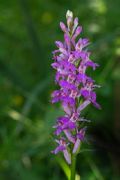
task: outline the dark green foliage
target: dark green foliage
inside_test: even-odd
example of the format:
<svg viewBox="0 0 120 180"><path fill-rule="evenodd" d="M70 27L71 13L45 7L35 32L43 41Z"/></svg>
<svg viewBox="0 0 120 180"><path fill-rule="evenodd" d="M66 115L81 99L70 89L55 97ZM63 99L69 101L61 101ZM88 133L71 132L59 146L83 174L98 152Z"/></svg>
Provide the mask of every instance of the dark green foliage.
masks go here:
<svg viewBox="0 0 120 180"><path fill-rule="evenodd" d="M120 158L120 79L120 0L113 0L63 0L13 0L9 1L1 0L0 5L0 180L62 180L66 179L63 170L69 175L69 169L65 165L60 155L56 157L49 152L54 149L53 132L52 127L57 116L62 113L59 106L52 106L50 103L50 94L54 88L54 73L50 65L52 61L51 51L55 49L54 40L62 40L63 36L59 28L59 21L65 21L65 14L68 9L72 10L75 15L79 17L79 21L83 28L82 36L90 38L91 44L89 47L92 52L92 57L96 62L100 64L100 68L94 72L89 72L103 88L97 90L98 100L102 107L101 111L97 110L92 107L87 108L84 114L86 118L93 120L88 126L87 136L86 141L83 145L77 160L77 173L81 175L82 180L119 180Z"/></svg>

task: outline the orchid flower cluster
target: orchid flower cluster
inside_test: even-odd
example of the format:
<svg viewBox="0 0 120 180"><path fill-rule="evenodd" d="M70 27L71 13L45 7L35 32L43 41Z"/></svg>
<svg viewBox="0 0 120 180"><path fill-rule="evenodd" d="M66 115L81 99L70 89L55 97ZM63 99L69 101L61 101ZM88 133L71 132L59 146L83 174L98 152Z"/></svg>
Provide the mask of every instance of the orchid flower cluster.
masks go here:
<svg viewBox="0 0 120 180"><path fill-rule="evenodd" d="M78 25L78 18L73 18L73 13L68 10L66 14L67 26L62 22L60 22L60 27L64 34L64 42L58 41L55 42L58 49L53 52L53 58L54 62L52 63L52 67L56 70L55 81L60 88L52 93L52 103L61 102L62 107L64 111L64 116L58 117L55 127L54 125L55 131L55 135L57 136L56 141L58 145L56 149L52 151L55 155L59 152L63 152L63 154L68 164L71 164L71 153L77 153L79 150L81 142L84 141L86 128L81 126L82 121L83 122L88 120L81 116L83 110L91 103L97 108L100 109L100 105L96 101L96 94L93 90L100 85L96 85L94 80L86 74L86 70L90 67L94 70L99 66L98 64L93 62L90 58L90 52L85 48L89 45L89 40L85 38L78 39L78 35L82 33L82 27Z"/></svg>

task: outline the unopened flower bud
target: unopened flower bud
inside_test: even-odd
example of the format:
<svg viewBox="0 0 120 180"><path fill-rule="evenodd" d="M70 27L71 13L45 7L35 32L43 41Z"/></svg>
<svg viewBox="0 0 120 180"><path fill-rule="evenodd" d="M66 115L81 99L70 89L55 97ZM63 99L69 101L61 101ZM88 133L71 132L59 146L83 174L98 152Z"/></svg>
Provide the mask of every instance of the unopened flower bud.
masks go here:
<svg viewBox="0 0 120 180"><path fill-rule="evenodd" d="M67 29L64 23L62 22L60 22L60 27L62 31L66 33L67 31Z"/></svg>
<svg viewBox="0 0 120 180"><path fill-rule="evenodd" d="M69 17L73 18L73 12L69 10L68 10L66 14L66 19Z"/></svg>
<svg viewBox="0 0 120 180"><path fill-rule="evenodd" d="M73 15L72 11L68 10L66 14L67 24L69 32L72 31L73 23Z"/></svg>

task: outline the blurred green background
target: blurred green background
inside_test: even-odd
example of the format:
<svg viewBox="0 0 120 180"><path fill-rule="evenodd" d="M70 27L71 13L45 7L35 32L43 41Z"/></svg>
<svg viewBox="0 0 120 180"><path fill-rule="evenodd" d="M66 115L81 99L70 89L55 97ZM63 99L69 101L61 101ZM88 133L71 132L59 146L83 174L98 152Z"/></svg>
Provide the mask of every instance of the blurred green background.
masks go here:
<svg viewBox="0 0 120 180"><path fill-rule="evenodd" d="M85 117L92 120L88 127L86 142L83 145L77 160L77 173L80 174L82 180L120 180L120 0L41 0L1 0L0 3L0 180L65 180L64 170L68 175L68 170L60 156L55 156L50 153L55 146L52 136L52 127L55 122L56 118L61 112L59 105L51 105L50 100L50 94L56 88L54 82L54 72L51 67L52 59L51 52L55 49L54 40L63 40L63 35L59 27L59 21L65 21L65 12L69 9L73 11L75 15L79 17L79 22L83 27L82 37L88 37L91 42L89 48L92 52L92 58L101 66L94 72L90 71L90 73L103 88L97 89L98 101L102 107L101 111L97 110L91 106L85 111Z"/></svg>

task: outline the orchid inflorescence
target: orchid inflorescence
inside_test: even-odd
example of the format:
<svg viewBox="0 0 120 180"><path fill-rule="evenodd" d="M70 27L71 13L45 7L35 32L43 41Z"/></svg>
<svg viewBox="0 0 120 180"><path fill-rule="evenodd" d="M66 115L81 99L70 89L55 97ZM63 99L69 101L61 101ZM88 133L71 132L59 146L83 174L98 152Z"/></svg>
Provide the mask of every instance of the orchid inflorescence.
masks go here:
<svg viewBox="0 0 120 180"><path fill-rule="evenodd" d="M68 164L71 164L71 153L77 153L79 149L82 140L84 140L86 128L81 126L81 123L86 121L88 121L81 116L81 113L91 102L96 108L101 109L100 105L96 101L96 94L93 90L99 85L93 84L96 82L86 74L87 67L91 67L94 71L99 65L93 62L90 58L90 53L85 47L89 45L89 40L85 38L81 38L78 40L76 40L78 36L82 31L82 27L78 25L78 18L73 18L73 13L68 10L66 14L67 26L61 21L60 24L61 29L64 33L64 42L56 41L55 43L58 49L53 52L53 57L54 61L51 66L56 70L55 82L59 85L59 90L55 90L52 94L52 103L61 102L62 107L64 111L64 116L58 117L56 125L54 126L55 130L55 134L57 137L56 141L58 145L56 149L52 153L56 154L61 151L63 153L66 160Z"/></svg>

